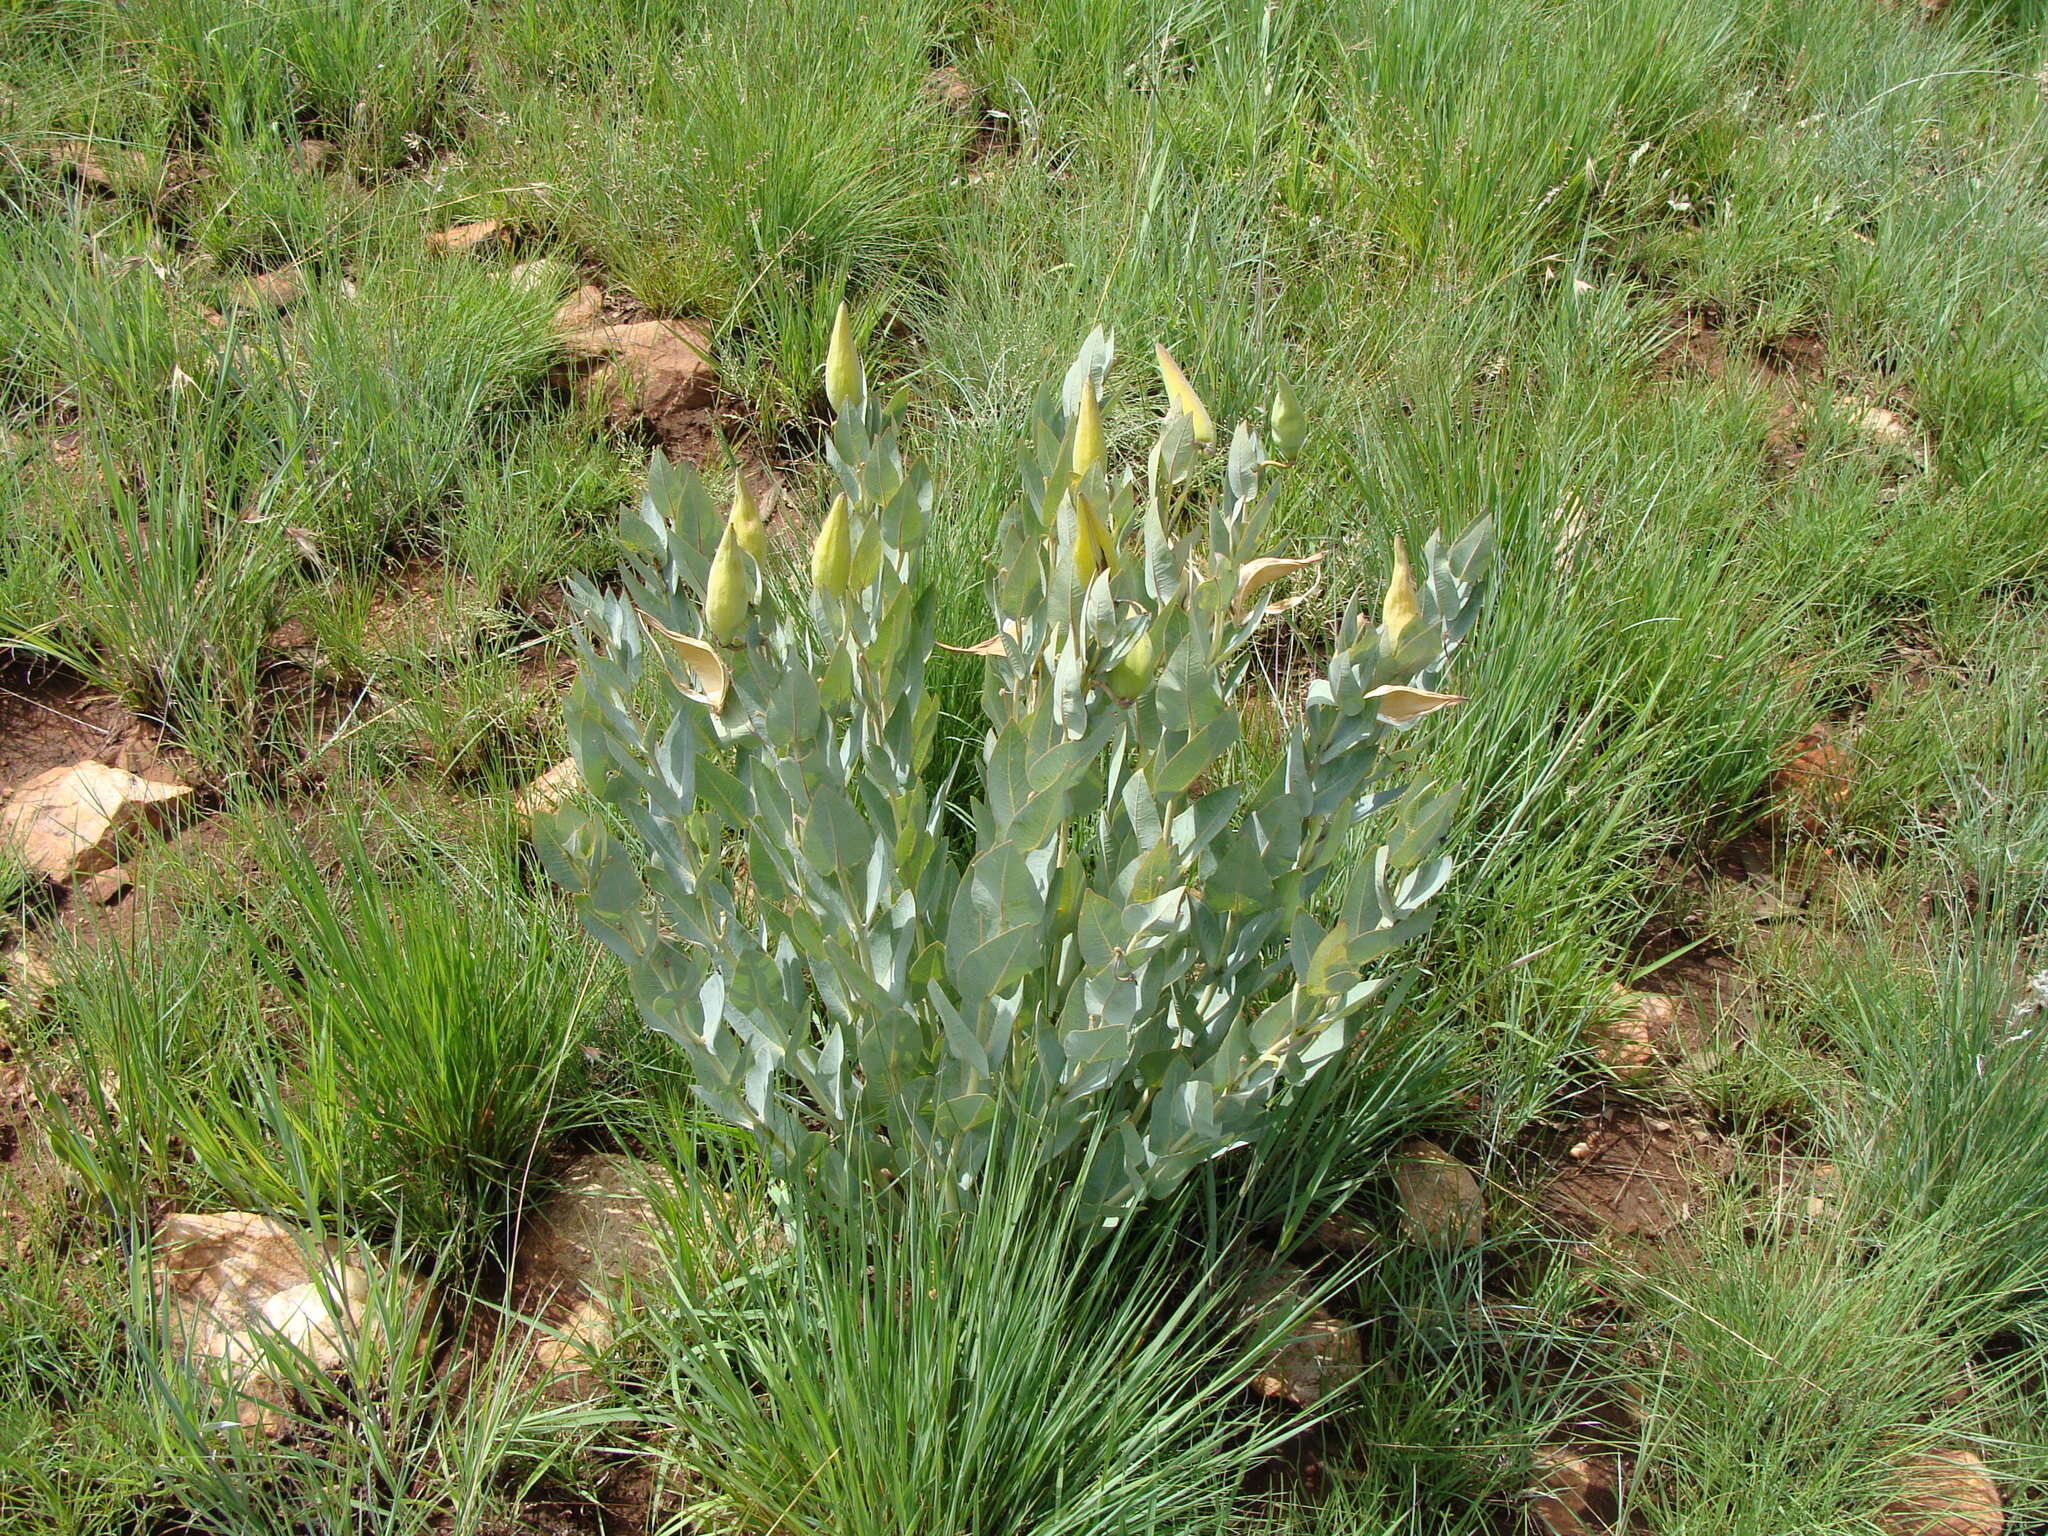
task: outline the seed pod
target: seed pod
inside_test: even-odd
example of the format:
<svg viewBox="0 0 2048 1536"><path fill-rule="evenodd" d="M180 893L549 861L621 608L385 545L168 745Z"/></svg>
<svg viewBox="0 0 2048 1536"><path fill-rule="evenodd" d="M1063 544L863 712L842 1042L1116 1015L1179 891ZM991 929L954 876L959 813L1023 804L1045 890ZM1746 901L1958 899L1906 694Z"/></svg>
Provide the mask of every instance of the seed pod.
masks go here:
<svg viewBox="0 0 2048 1536"><path fill-rule="evenodd" d="M742 563L742 554L732 524L727 524L711 563L703 609L707 629L721 643L731 643L744 631L750 602L747 574Z"/></svg>
<svg viewBox="0 0 2048 1536"><path fill-rule="evenodd" d="M1403 634L1421 616L1409 562L1402 539L1396 535L1393 566L1382 607L1381 628L1390 644L1398 644Z"/></svg>
<svg viewBox="0 0 2048 1536"><path fill-rule="evenodd" d="M1089 470L1105 461L1104 438L1099 406L1094 385L1092 379L1084 382L1076 417L1073 468L1077 478L1085 475Z"/></svg>
<svg viewBox="0 0 2048 1536"><path fill-rule="evenodd" d="M1149 629L1137 639L1121 659L1111 667L1105 679L1110 690L1120 699L1129 700L1137 698L1151 682L1155 660L1155 646Z"/></svg>
<svg viewBox="0 0 2048 1536"><path fill-rule="evenodd" d="M1288 380L1283 376L1278 382L1269 410L1269 423L1273 444L1283 458L1292 459L1301 450L1307 435L1307 423Z"/></svg>
<svg viewBox="0 0 2048 1536"><path fill-rule="evenodd" d="M1076 575L1084 588L1099 571L1114 564L1114 543L1106 525L1089 500L1077 493L1074 498L1077 526L1074 560Z"/></svg>
<svg viewBox="0 0 2048 1536"><path fill-rule="evenodd" d="M1161 377L1175 411L1189 417L1196 443L1206 446L1215 443L1215 429L1207 409L1163 344L1155 344L1155 353Z"/></svg>
<svg viewBox="0 0 2048 1536"><path fill-rule="evenodd" d="M736 477L736 489L728 520L740 548L758 563L765 563L767 552L767 532L756 502L745 482L743 474Z"/></svg>
<svg viewBox="0 0 2048 1536"><path fill-rule="evenodd" d="M865 394L861 363L854 346L848 309L843 299L837 309L830 339L825 370L825 384L828 401L836 412L859 403Z"/></svg>
<svg viewBox="0 0 2048 1536"><path fill-rule="evenodd" d="M851 547L848 503L845 494L836 494L827 515L818 532L811 555L811 574L814 588L822 594L838 598L845 594L850 572Z"/></svg>

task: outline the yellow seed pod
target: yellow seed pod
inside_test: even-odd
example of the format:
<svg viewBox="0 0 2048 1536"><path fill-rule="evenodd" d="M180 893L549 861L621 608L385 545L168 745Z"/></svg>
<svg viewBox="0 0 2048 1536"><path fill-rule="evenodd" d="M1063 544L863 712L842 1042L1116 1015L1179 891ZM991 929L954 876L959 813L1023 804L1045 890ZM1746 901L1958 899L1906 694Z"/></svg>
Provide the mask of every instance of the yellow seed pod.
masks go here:
<svg viewBox="0 0 2048 1536"><path fill-rule="evenodd" d="M740 548L758 563L765 563L767 555L767 531L755 500L741 474L736 476L736 489L728 520Z"/></svg>
<svg viewBox="0 0 2048 1536"><path fill-rule="evenodd" d="M1156 657L1154 641L1148 631L1139 637L1125 654L1108 672L1106 681L1110 689L1118 698L1129 700L1137 698L1151 682Z"/></svg>
<svg viewBox="0 0 2048 1536"><path fill-rule="evenodd" d="M1078 479L1092 468L1105 463L1105 447L1101 416L1094 383L1091 378L1084 381L1076 418L1073 469Z"/></svg>
<svg viewBox="0 0 2048 1536"><path fill-rule="evenodd" d="M1409 562L1402 539L1396 535L1394 561L1382 608L1381 627L1390 644L1398 644L1403 634L1421 616Z"/></svg>
<svg viewBox="0 0 2048 1536"><path fill-rule="evenodd" d="M837 309L829 343L825 371L825 384L828 401L835 411L842 411L859 402L864 394L861 364L854 345L848 308L843 299Z"/></svg>
<svg viewBox="0 0 2048 1536"><path fill-rule="evenodd" d="M1077 527L1074 563L1077 577L1084 588L1104 567L1114 567L1114 543L1106 525L1089 500L1077 494L1074 499Z"/></svg>
<svg viewBox="0 0 2048 1536"><path fill-rule="evenodd" d="M1283 458L1291 459L1301 450L1307 435L1307 423L1288 380L1284 376L1278 381L1269 411L1269 423L1273 444Z"/></svg>
<svg viewBox="0 0 2048 1536"><path fill-rule="evenodd" d="M814 588L821 593L835 598L845 594L850 572L851 552L849 509L847 498L842 493L836 495L816 537L811 555L811 574Z"/></svg>
<svg viewBox="0 0 2048 1536"><path fill-rule="evenodd" d="M733 526L728 522L711 563L703 609L707 629L721 643L731 643L743 633L750 604L749 583Z"/></svg>
<svg viewBox="0 0 2048 1536"><path fill-rule="evenodd" d="M1175 411L1190 418L1194 440L1205 447L1215 442L1215 429L1206 407L1163 344L1155 344L1155 354L1161 377Z"/></svg>

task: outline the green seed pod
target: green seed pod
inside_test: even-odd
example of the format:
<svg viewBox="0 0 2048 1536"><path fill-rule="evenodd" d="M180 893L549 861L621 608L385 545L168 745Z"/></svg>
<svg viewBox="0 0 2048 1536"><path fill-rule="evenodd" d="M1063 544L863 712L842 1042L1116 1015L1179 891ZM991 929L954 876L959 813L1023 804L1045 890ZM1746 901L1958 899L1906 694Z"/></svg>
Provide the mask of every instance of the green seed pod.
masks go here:
<svg viewBox="0 0 2048 1536"><path fill-rule="evenodd" d="M1278 382L1269 410L1269 425L1274 446L1283 458L1292 460L1301 449L1307 436L1307 423L1289 381L1283 376Z"/></svg>
<svg viewBox="0 0 2048 1536"><path fill-rule="evenodd" d="M1394 561L1382 608L1381 627L1390 644L1398 644L1403 634L1421 616L1409 562L1402 539L1396 535Z"/></svg>
<svg viewBox="0 0 2048 1536"><path fill-rule="evenodd" d="M1139 637L1125 654L1107 673L1106 682L1112 693L1122 700L1136 699L1151 682L1155 661L1155 644L1148 630Z"/></svg>
<svg viewBox="0 0 2048 1536"><path fill-rule="evenodd" d="M861 364L853 341L847 304L842 300L837 309L830 339L825 370L825 384L828 401L836 412L859 403L865 394Z"/></svg>
<svg viewBox="0 0 2048 1536"><path fill-rule="evenodd" d="M1092 379L1083 384L1076 420L1073 468L1077 478L1084 475L1092 468L1105 463L1105 449L1103 429L1095 388Z"/></svg>
<svg viewBox="0 0 2048 1536"><path fill-rule="evenodd" d="M732 525L728 523L713 558L707 583L703 614L707 629L721 643L732 643L744 631L750 603L747 574L742 563L742 553Z"/></svg>
<svg viewBox="0 0 2048 1536"><path fill-rule="evenodd" d="M765 563L767 555L767 532L756 502L745 482L742 474L736 477L736 489L728 520L740 548L758 563Z"/></svg>
<svg viewBox="0 0 2048 1536"><path fill-rule="evenodd" d="M850 573L851 547L848 501L842 492L836 495L816 537L811 555L811 574L814 587L819 593L833 597L844 597Z"/></svg>

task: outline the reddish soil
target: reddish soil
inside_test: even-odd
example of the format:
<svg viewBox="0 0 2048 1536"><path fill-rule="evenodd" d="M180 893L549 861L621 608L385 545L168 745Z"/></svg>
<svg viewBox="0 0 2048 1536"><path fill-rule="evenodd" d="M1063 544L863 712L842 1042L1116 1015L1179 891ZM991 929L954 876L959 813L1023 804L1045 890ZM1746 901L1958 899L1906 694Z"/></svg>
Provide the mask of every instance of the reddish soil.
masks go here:
<svg viewBox="0 0 2048 1536"><path fill-rule="evenodd" d="M0 798L40 772L86 760L98 761L144 775L190 782L189 769L155 726L137 717L121 701L65 673L33 672L18 666L0 669Z"/></svg>
<svg viewBox="0 0 2048 1536"><path fill-rule="evenodd" d="M1678 1238L1709 1197L1713 1185L1733 1170L1735 1153L1726 1139L1696 1120L1664 1118L1612 1107L1577 1122L1558 1137L1554 1171L1535 1193L1537 1209L1580 1237L1606 1241L1628 1252Z"/></svg>

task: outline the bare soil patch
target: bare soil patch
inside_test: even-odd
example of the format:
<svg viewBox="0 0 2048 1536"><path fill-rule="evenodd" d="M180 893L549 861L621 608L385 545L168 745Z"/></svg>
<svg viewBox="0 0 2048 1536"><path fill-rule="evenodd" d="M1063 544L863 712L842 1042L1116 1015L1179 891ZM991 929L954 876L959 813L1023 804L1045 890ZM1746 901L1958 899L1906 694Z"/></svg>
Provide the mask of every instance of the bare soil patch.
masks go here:
<svg viewBox="0 0 2048 1536"><path fill-rule="evenodd" d="M18 666L0 670L0 797L44 771L88 759L143 775L189 782L193 767L155 725L138 717L116 697L64 672Z"/></svg>

